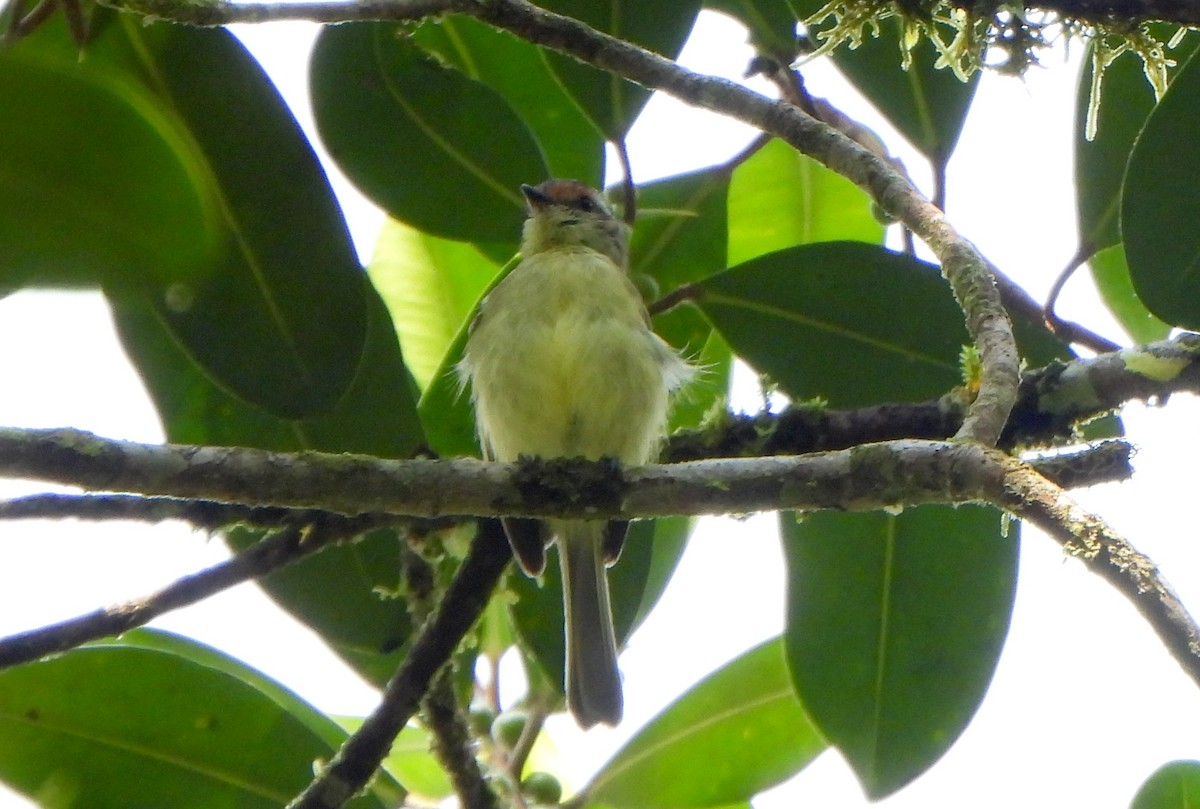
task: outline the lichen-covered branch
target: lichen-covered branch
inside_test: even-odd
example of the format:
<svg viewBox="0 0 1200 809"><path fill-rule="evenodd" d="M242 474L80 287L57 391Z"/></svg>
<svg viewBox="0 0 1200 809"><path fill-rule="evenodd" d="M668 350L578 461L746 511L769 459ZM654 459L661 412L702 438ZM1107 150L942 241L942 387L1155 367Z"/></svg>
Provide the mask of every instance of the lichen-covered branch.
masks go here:
<svg viewBox="0 0 1200 809"><path fill-rule="evenodd" d="M1024 465L1009 460L1010 468L1004 476L1004 487L1008 490L1007 509L1042 529L1061 544L1068 553L1082 560L1087 567L1128 598L1154 630L1174 658L1196 684L1200 686L1200 628L1152 560L1142 554L1102 520L1084 510L1063 490ZM995 502L1003 506L1004 499L999 498Z"/></svg>
<svg viewBox="0 0 1200 809"><path fill-rule="evenodd" d="M0 476L41 479L104 492L119 492L326 511L350 515L385 513L430 518L449 516L496 516L638 518L794 509L869 510L907 504L963 502L986 499L988 476L994 474L993 453L976 444L953 441L898 440L798 456L714 459L623 470L616 465L573 459L532 459L518 464L495 464L467 458L447 460L388 460L347 454L270 452L256 449L142 444L104 439L79 430L25 430L0 427ZM886 463L887 480L869 466L874 462Z"/></svg>
<svg viewBox="0 0 1200 809"><path fill-rule="evenodd" d="M1079 424L1115 411L1130 401L1164 400L1177 392L1200 393L1200 334L1183 334L1171 339L1026 371L1022 380L1017 401L998 446L1002 448L1059 446L1076 442ZM953 392L925 402L886 404L847 410L797 405L779 412L739 416L730 415L700 430L673 435L663 454L668 461L679 461L713 457L737 457L814 452L902 438L946 439L956 433L966 409L961 392Z"/></svg>

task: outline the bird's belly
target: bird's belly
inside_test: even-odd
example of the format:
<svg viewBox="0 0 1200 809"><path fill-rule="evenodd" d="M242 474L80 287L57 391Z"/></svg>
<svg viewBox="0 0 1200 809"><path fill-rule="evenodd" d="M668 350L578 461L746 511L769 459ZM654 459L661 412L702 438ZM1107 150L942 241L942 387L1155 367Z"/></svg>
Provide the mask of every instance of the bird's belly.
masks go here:
<svg viewBox="0 0 1200 809"><path fill-rule="evenodd" d="M655 452L666 421L668 397L650 334L640 324L568 310L558 317L522 323L520 340L507 341L509 352L495 358L475 377L476 395L488 419L484 430L497 460L510 461L522 454L549 457L615 457L629 464L645 463Z"/></svg>

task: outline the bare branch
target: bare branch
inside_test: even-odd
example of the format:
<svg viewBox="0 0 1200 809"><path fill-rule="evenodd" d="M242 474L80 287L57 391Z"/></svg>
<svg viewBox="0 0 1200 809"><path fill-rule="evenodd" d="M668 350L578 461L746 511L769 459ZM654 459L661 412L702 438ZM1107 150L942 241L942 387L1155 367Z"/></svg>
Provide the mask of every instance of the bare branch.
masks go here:
<svg viewBox="0 0 1200 809"><path fill-rule="evenodd" d="M463 5L462 0L313 0L285 0L281 2L233 2L195 3L176 0L107 0L104 5L140 14L150 19L162 19L201 27L222 26L237 23L261 23L294 20L328 23L379 20L414 20L443 14Z"/></svg>
<svg viewBox="0 0 1200 809"><path fill-rule="evenodd" d="M72 619L0 639L0 669L35 660L50 654L63 651L100 638L114 636L143 625L166 612L198 602L216 593L275 570L362 530L356 521L337 518L312 526L310 531L299 525L289 526L276 535L270 536L229 560L178 580L156 593L137 600L115 605Z"/></svg>
<svg viewBox="0 0 1200 809"><path fill-rule="evenodd" d="M0 501L0 519L52 519L127 520L157 523L169 520L179 520L201 529L214 530L236 524L270 527L308 523L328 516L328 512L274 507L258 507L204 500L130 495L85 495L46 493ZM379 515L378 524L396 522L396 518Z"/></svg>

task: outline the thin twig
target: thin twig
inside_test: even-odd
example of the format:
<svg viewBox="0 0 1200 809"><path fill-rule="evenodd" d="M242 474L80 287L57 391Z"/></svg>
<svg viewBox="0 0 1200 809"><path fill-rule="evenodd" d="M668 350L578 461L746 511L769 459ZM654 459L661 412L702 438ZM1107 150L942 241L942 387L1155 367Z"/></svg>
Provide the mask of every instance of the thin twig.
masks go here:
<svg viewBox="0 0 1200 809"><path fill-rule="evenodd" d="M332 543L359 533L360 529L354 520L336 519L312 526L310 530L294 524L266 538L229 560L178 580L157 592L138 600L115 605L65 621L0 639L0 669L36 660L47 655L76 647L89 641L116 635L140 626L169 611L198 602L216 593L251 579L263 576L281 567L311 554Z"/></svg>
<svg viewBox="0 0 1200 809"><path fill-rule="evenodd" d="M284 21L307 21L321 23L388 20L395 21L423 19L459 9L464 0L312 0L285 0L281 2L244 3L238 2L189 3L176 0L106 0L105 5L143 15L151 19L163 19L196 26L211 27L243 23L251 24Z"/></svg>
<svg viewBox="0 0 1200 809"><path fill-rule="evenodd" d="M452 662L448 662L437 676L423 702L424 712L428 726L434 737L433 751L449 776L460 804L465 809L498 809L500 805L495 792L491 789L474 753L474 742L455 693Z"/></svg>
<svg viewBox="0 0 1200 809"><path fill-rule="evenodd" d="M1057 335L1070 342L1085 346L1099 353L1115 351L1120 349L1119 345L1060 317L1056 311L1057 300L1066 284L1074 274L1087 260L1093 251L1087 245L1081 245L1055 279L1043 305L1041 313L1046 326Z"/></svg>
<svg viewBox="0 0 1200 809"><path fill-rule="evenodd" d="M509 753L505 768L515 784L521 782L528 759L550 713L544 704L539 700L532 700L525 705L526 721L518 740Z"/></svg>
<svg viewBox="0 0 1200 809"><path fill-rule="evenodd" d="M497 796L491 788L474 754L475 743L455 692L453 659L442 667L422 701L421 706L426 725L433 735L433 751L450 779L463 809L498 809ZM410 614L415 624L425 624L436 605L436 575L432 565L413 547L406 547L403 556L405 588Z"/></svg>
<svg viewBox="0 0 1200 809"><path fill-rule="evenodd" d="M703 297L704 287L698 284L684 284L665 295L647 305L648 314L652 317L670 310L687 301L698 301Z"/></svg>
<svg viewBox="0 0 1200 809"><path fill-rule="evenodd" d="M433 679L483 612L511 556L508 544L497 520L480 521L480 530L434 615L423 627L404 660L385 688L379 705L303 792L289 805L289 809L336 809L344 804L367 784L388 752L396 736L415 711Z"/></svg>
<svg viewBox="0 0 1200 809"><path fill-rule="evenodd" d="M260 507L206 500L114 494L106 495L43 493L0 501L0 520L27 519L127 520L154 523L177 519L200 529L214 530L236 524L267 527L308 523L327 517L328 512L264 506ZM374 527L397 522L395 515L376 515Z"/></svg>
<svg viewBox="0 0 1200 809"><path fill-rule="evenodd" d="M622 173L621 187L622 195L622 221L631 226L635 224L637 217L637 188L633 176L632 165L624 136L612 142Z"/></svg>

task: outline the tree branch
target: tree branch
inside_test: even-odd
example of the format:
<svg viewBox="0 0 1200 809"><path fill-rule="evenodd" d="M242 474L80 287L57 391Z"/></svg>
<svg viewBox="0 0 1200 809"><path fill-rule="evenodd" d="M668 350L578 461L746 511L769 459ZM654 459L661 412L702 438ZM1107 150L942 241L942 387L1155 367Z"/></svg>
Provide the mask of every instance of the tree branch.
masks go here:
<svg viewBox="0 0 1200 809"><path fill-rule="evenodd" d="M318 774L308 788L289 805L289 809L334 809L341 806L365 786L387 754L396 736L415 711L432 680L482 613L511 557L508 544L497 520L485 520L433 617L425 624L404 660L385 688L380 704Z"/></svg>
<svg viewBox="0 0 1200 809"><path fill-rule="evenodd" d="M307 523L327 518L329 512L273 507L258 507L196 499L126 495L88 495L44 493L0 501L0 519L52 519L125 520L155 523L171 520L180 520L200 529L215 530L237 524L261 527L274 527ZM397 517L377 514L372 527L398 522Z"/></svg>
<svg viewBox="0 0 1200 809"><path fill-rule="evenodd" d="M256 449L143 444L109 440L76 429L22 430L0 427L0 475L43 479L92 489L328 511L351 515L385 513L417 517L478 516L578 517L625 519L789 509L878 509L903 504L963 502L986 499L987 478L995 472L992 454L977 446L954 441L899 440L797 456L717 459L623 470L615 464L574 459L528 459L516 464L495 464L468 458L445 460L390 460L347 454L269 452ZM875 462L886 462L887 480L869 466Z"/></svg>
<svg viewBox="0 0 1200 809"><path fill-rule="evenodd" d="M358 521L333 516L310 526L292 525L256 544L233 558L198 573L181 578L158 592L140 599L111 606L68 620L0 639L0 669L27 662L104 637L114 636L143 625L166 612L195 603L223 590L268 573L365 529Z"/></svg>
<svg viewBox="0 0 1200 809"><path fill-rule="evenodd" d="M461 0L313 0L285 0L281 2L233 2L195 3L176 0L107 0L102 4L142 15L152 20L159 19L202 27L222 26L238 23L262 23L295 20L325 23L389 20L396 21L420 19L439 15L453 10L462 5Z"/></svg>
<svg viewBox="0 0 1200 809"><path fill-rule="evenodd" d="M1100 519L1079 507L1067 493L1026 466L1009 461L1010 470L1005 476L1005 488L1009 491L1008 509L1042 529L1061 544L1068 553L1081 559L1086 566L1128 598L1154 630L1173 657L1196 684L1200 686L1200 628L1152 560L1142 554Z"/></svg>

